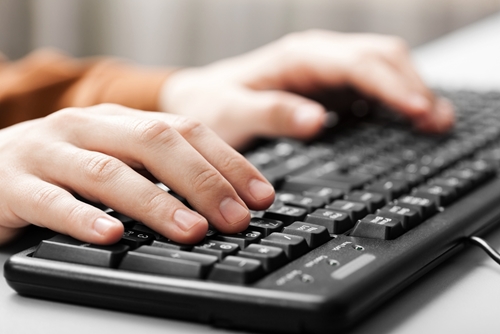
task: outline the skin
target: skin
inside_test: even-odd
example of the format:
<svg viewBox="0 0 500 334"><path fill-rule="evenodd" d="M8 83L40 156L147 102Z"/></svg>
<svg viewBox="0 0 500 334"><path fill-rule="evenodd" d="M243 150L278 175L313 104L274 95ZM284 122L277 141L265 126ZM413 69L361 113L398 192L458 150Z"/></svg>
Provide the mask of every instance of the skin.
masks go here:
<svg viewBox="0 0 500 334"><path fill-rule="evenodd" d="M290 35L245 55L220 61L205 67L182 70L173 75L164 85L160 103L163 110L173 113L194 117L210 127L222 138L235 148L239 148L256 136L287 136L304 139L314 136L325 121L325 109L319 104L302 96L321 89L349 85L368 95L377 99L412 119L418 129L429 132L444 132L454 124L454 113L451 104L444 99L436 98L419 77L411 61L407 46L400 38L368 34L345 34L323 31L308 31Z"/></svg>
<svg viewBox="0 0 500 334"><path fill-rule="evenodd" d="M142 222L168 238L185 243L193 243L203 239L208 225L207 220L223 233L233 233L246 229L250 219L249 209L263 210L273 202L274 190L261 174L233 149L242 147L256 136L287 136L299 138L309 138L319 131L325 121L325 109L317 103L299 95L323 88L350 85L392 107L413 120L416 127L429 132L444 132L453 125L453 110L449 102L435 97L422 81L413 67L406 47L400 39L374 35L348 35L330 32L311 31L290 35L245 55L221 61L205 67L179 70L164 84L160 99L161 108L168 113L158 113L138 111L115 105L102 105L81 109L74 108L62 110L45 117L0 130L0 244L10 241L27 225L32 224L52 229L90 243L107 244L118 241L123 233L123 224L99 209L77 200L72 194L78 194L91 201L99 202ZM195 211L189 209L144 177L144 170L188 200Z"/></svg>

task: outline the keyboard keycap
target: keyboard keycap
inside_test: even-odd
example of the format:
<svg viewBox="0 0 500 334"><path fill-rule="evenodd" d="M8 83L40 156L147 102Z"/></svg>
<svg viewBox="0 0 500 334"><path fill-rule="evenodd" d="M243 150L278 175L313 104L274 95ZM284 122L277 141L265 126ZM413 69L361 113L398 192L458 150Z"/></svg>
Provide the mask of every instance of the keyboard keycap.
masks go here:
<svg viewBox="0 0 500 334"><path fill-rule="evenodd" d="M166 248L176 250L190 251L193 247L193 245L185 244L178 243L163 237L158 240L154 240L151 246L155 247Z"/></svg>
<svg viewBox="0 0 500 334"><path fill-rule="evenodd" d="M344 196L344 191L340 189L330 188L317 186L319 187L313 187L302 192L303 196L318 197L324 199L325 203L326 204L330 203L335 200L340 199Z"/></svg>
<svg viewBox="0 0 500 334"><path fill-rule="evenodd" d="M213 240L207 240L202 243L194 247L192 251L196 253L200 253L205 254L216 256L220 261L224 258L229 255L234 255L238 252L240 248L237 244L233 243L226 242Z"/></svg>
<svg viewBox="0 0 500 334"><path fill-rule="evenodd" d="M247 230L246 231L230 235L223 235L221 234L214 237L213 239L222 241L230 243L237 244L242 250L251 244L258 242L262 237L261 233L257 231Z"/></svg>
<svg viewBox="0 0 500 334"><path fill-rule="evenodd" d="M327 230L324 226L301 222L294 222L294 223L284 228L283 233L295 235L303 237L307 243L310 248L315 248L321 245L330 240L329 234Z"/></svg>
<svg viewBox="0 0 500 334"><path fill-rule="evenodd" d="M346 196L345 200L349 201L360 202L366 205L368 211L372 213L385 205L385 199L383 195L375 193L363 191L354 191Z"/></svg>
<svg viewBox="0 0 500 334"><path fill-rule="evenodd" d="M137 222L136 220L113 210L109 211L107 211L107 214L121 221L123 225L127 228L129 228L136 224Z"/></svg>
<svg viewBox="0 0 500 334"><path fill-rule="evenodd" d="M374 238L378 239L391 240L396 238L403 234L404 230L402 225L400 221L395 218L383 217L384 216L370 214L361 220L357 222L350 236L369 238Z"/></svg>
<svg viewBox="0 0 500 334"><path fill-rule="evenodd" d="M326 209L331 209L337 211L346 212L350 217L353 222L363 218L368 214L368 210L365 204L360 203L356 202L341 200L337 200L331 204L326 206Z"/></svg>
<svg viewBox="0 0 500 334"><path fill-rule="evenodd" d="M58 235L50 239L42 241L34 253L32 257L67 262L102 267L107 267L112 268L116 267L121 259L129 249L129 246L118 244L106 246L98 245L94 245L82 242L65 235Z"/></svg>
<svg viewBox="0 0 500 334"><path fill-rule="evenodd" d="M445 186L431 185L423 185L418 188L412 195L419 197L424 197L428 198L432 200L439 206L443 207L451 203L456 199L456 195L453 189Z"/></svg>
<svg viewBox="0 0 500 334"><path fill-rule="evenodd" d="M255 218L251 218L251 219L248 229L249 230L257 231L261 233L261 235L265 237L274 232L279 232L282 230L283 224L281 221L267 218L259 218L253 217Z"/></svg>
<svg viewBox="0 0 500 334"><path fill-rule="evenodd" d="M134 249L144 245L149 245L156 239L154 235L144 232L132 230L125 230L120 241L120 243L127 245Z"/></svg>
<svg viewBox="0 0 500 334"><path fill-rule="evenodd" d="M415 227L423 221L420 215L416 210L409 208L396 205L387 205L378 211L377 214L386 217L394 217L401 221L403 228L407 231Z"/></svg>
<svg viewBox="0 0 500 334"><path fill-rule="evenodd" d="M282 205L284 206L276 206L272 205L265 213L263 218L268 218L278 220L284 223L284 225L289 225L295 221L302 221L307 214L307 210L300 208L288 206Z"/></svg>
<svg viewBox="0 0 500 334"><path fill-rule="evenodd" d="M143 246L135 250L127 253L119 266L119 269L147 273L170 276L190 278L205 278L212 266L217 262L218 258L215 256L155 247L147 246Z"/></svg>
<svg viewBox="0 0 500 334"><path fill-rule="evenodd" d="M208 280L221 282L241 284L247 284L255 281L264 276L265 273L261 262L257 260L234 256L229 256L221 262L216 264L209 275Z"/></svg>
<svg viewBox="0 0 500 334"><path fill-rule="evenodd" d="M274 233L261 240L261 244L276 247L283 249L285 253L290 260L296 259L309 251L309 248L304 238L299 236L286 234L282 233Z"/></svg>
<svg viewBox="0 0 500 334"><path fill-rule="evenodd" d="M434 185L447 187L452 188L457 196L460 196L464 194L471 186L470 182L465 180L459 179L455 177L438 177L430 180L429 184Z"/></svg>
<svg viewBox="0 0 500 334"><path fill-rule="evenodd" d="M437 212L437 208L435 202L427 198L407 195L402 197L395 201L395 204L404 207L410 208L416 210L420 215L423 220L428 218Z"/></svg>
<svg viewBox="0 0 500 334"><path fill-rule="evenodd" d="M260 244L251 244L246 248L238 253L238 256L248 258L252 258L258 260L262 263L263 267L266 272L270 272L275 270L288 263L288 259L283 249L276 247L268 246Z"/></svg>
<svg viewBox="0 0 500 334"><path fill-rule="evenodd" d="M377 193L383 194L388 202L394 199L399 197L409 190L408 183L405 181L388 178L383 180L375 182L366 188L366 190Z"/></svg>
<svg viewBox="0 0 500 334"><path fill-rule="evenodd" d="M310 214L306 217L306 222L323 226L327 228L328 232L334 234L338 234L343 233L352 228L354 224L350 217L348 213L344 212L337 211L329 209L319 209L314 212Z"/></svg>
<svg viewBox="0 0 500 334"><path fill-rule="evenodd" d="M297 207L306 209L308 213L312 212L316 209L324 206L327 202L320 198L304 196L296 194L290 193L277 193L276 196L276 201L281 202L285 205Z"/></svg>

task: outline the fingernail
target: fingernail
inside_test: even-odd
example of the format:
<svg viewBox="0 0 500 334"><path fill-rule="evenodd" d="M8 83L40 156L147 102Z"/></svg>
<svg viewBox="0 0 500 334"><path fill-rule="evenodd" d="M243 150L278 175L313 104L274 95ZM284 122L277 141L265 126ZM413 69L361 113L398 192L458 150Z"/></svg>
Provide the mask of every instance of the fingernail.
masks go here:
<svg viewBox="0 0 500 334"><path fill-rule="evenodd" d="M417 110L421 112L429 112L431 109L431 101L427 98L422 95L416 94L410 97L407 101L411 108Z"/></svg>
<svg viewBox="0 0 500 334"><path fill-rule="evenodd" d="M198 224L203 220L203 218L195 213L184 209L177 209L174 214L173 217L176 223L182 230L187 232L188 231L193 227Z"/></svg>
<svg viewBox="0 0 500 334"><path fill-rule="evenodd" d="M228 197L221 201L219 208L222 215L224 217L228 224L233 225L240 222L246 218L249 214L248 209L244 207L238 202L231 198Z"/></svg>
<svg viewBox="0 0 500 334"><path fill-rule="evenodd" d="M453 105L448 100L444 99L439 99L436 104L436 110L437 114L436 116L438 124L439 122L440 131L445 131L447 130L453 125L454 121L454 112Z"/></svg>
<svg viewBox="0 0 500 334"><path fill-rule="evenodd" d="M258 201L271 197L274 193L274 188L269 184L257 179L252 179L249 184L249 191L253 198Z"/></svg>
<svg viewBox="0 0 500 334"><path fill-rule="evenodd" d="M108 230L118 225L122 225L121 222L101 217L96 219L93 226L95 231L101 235L106 235Z"/></svg>
<svg viewBox="0 0 500 334"><path fill-rule="evenodd" d="M324 114L323 110L319 106L305 104L298 107L295 111L294 117L294 121L297 126L306 127L311 127L323 122Z"/></svg>

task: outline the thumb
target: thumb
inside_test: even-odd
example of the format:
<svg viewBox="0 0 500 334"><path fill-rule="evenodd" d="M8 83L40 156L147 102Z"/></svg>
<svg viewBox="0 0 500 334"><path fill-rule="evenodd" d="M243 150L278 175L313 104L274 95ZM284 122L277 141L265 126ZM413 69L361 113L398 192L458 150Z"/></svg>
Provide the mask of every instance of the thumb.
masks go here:
<svg viewBox="0 0 500 334"><path fill-rule="evenodd" d="M245 113L248 118L246 123L250 128L254 135L264 136L268 137L283 136L305 139L314 136L322 127L326 120L326 113L324 107L316 102L300 96L291 93L279 91L249 91L246 106L247 112Z"/></svg>

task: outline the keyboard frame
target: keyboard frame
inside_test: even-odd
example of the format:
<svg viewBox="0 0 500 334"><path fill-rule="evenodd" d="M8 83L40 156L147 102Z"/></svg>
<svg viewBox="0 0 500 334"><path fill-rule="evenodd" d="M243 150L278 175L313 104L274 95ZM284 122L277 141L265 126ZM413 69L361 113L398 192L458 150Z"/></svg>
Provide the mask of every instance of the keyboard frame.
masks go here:
<svg viewBox="0 0 500 334"><path fill-rule="evenodd" d="M30 257L36 246L12 256L4 265L4 274L9 285L22 295L171 318L207 323L214 326L263 332L308 333L341 332L353 326L390 298L437 265L462 249L468 236L483 234L500 223L500 177L495 177L420 225L394 240L386 241L341 235L249 286L243 286L203 281L165 277L46 260ZM371 254L375 256L375 260L358 269L344 279L336 280L329 275L339 269L314 266L305 270L305 264L324 254L331 254L334 248L350 240L334 254L341 263L347 263L354 258L353 254ZM293 279L281 286L276 285L277 281L296 270L302 270L315 278L314 282L306 283ZM363 245L364 251L354 249L353 245Z"/></svg>

